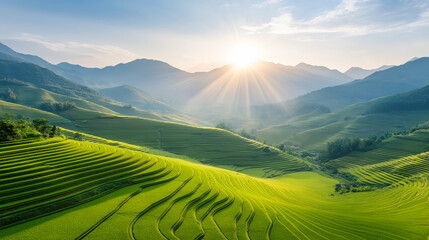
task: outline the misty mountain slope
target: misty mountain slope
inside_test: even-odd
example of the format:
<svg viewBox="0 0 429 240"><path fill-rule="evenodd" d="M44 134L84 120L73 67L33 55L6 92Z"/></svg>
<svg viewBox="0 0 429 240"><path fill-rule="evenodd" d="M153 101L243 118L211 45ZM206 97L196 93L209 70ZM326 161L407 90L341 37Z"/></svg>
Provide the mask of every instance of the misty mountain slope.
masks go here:
<svg viewBox="0 0 429 240"><path fill-rule="evenodd" d="M20 62L24 62L21 59L14 57L10 55L5 54L1 52L0 53L0 59L3 60L9 61Z"/></svg>
<svg viewBox="0 0 429 240"><path fill-rule="evenodd" d="M207 72L187 73L160 61L144 59L139 59L128 63L120 64L100 69L87 69L79 66L62 63L58 65L63 69L81 74L82 79L97 87L108 86L131 85L152 95L182 104L204 108L211 105L232 105L242 107L257 104L271 103L293 98L306 93L328 86L332 86L347 82L348 78L340 73L334 77L332 73L315 74L316 70L308 71L300 68L260 61L254 69L237 70L232 65L226 65Z"/></svg>
<svg viewBox="0 0 429 240"><path fill-rule="evenodd" d="M164 113L176 113L177 111L171 106L160 99L129 85L122 85L117 87L100 89L99 91L103 94L117 101L129 104L141 109L146 110Z"/></svg>
<svg viewBox="0 0 429 240"><path fill-rule="evenodd" d="M365 78L370 75L378 71L382 71L393 67L395 66L388 65L384 65L380 67L375 69L365 69L358 67L352 67L345 72L343 73L346 75L352 78L353 79L361 79Z"/></svg>
<svg viewBox="0 0 429 240"><path fill-rule="evenodd" d="M83 82L91 86L99 88L112 87L122 85L129 85L140 88L142 90L150 89L149 92L161 97L163 84L172 83L183 79L191 75L190 73L177 69L166 63L160 61L147 59L137 59L127 63L122 63L114 66L110 66L103 68L87 68L77 65L73 65L66 63L61 63L58 66L69 74L73 74Z"/></svg>
<svg viewBox="0 0 429 240"><path fill-rule="evenodd" d="M347 137L369 137L375 135L380 135L389 132L404 130L429 120L429 86L403 93L397 94L390 96L378 98L364 103L358 103L336 112L313 117L305 120L292 120L285 124L278 126L274 126L258 131L258 138L272 144L286 143L299 145L305 150L319 150L323 149L328 141L332 141L338 138Z"/></svg>
<svg viewBox="0 0 429 240"><path fill-rule="evenodd" d="M18 62L31 63L50 70L56 74L68 79L87 85L89 85L81 76L80 71L76 71L76 69L72 69L64 66L65 64L57 64L59 65L52 64L43 59L39 57L34 55L18 53L4 44L0 43L0 59L14 61ZM92 70L92 68L86 68L82 67L78 70L85 71ZM74 66L79 66L77 65L68 64Z"/></svg>
<svg viewBox="0 0 429 240"><path fill-rule="evenodd" d="M294 118L298 118L302 119L307 118L314 116L326 114L331 112L329 108L323 105L318 104L314 103L308 103L292 101L288 101L277 104L269 104L254 106L252 107L251 116L252 120L255 121L260 122L260 125L266 127L271 125L275 125L284 123Z"/></svg>
<svg viewBox="0 0 429 240"><path fill-rule="evenodd" d="M337 71L323 67L300 64L294 67L260 61L253 68L237 71L232 65L226 65L208 72L188 73L161 61L145 59L139 59L129 62L103 68L89 68L67 63L62 63L55 65L51 64L36 56L17 53L3 44L0 52L24 62L30 62L45 67L66 78L92 87L103 88L124 85L130 85L157 97L162 98L177 104L193 106L197 108L206 108L213 104L236 108L241 107L247 107L251 105L273 103L291 99L318 89L343 83L351 79ZM203 100L200 96L207 96Z"/></svg>
<svg viewBox="0 0 429 240"><path fill-rule="evenodd" d="M341 80L314 74L300 68L267 62L259 61L253 68L243 69L238 69L232 65L228 65L218 68L206 73L196 73L194 77L185 83L187 87L190 86L195 95L187 104L191 106L208 105L223 106L227 109L237 109L240 107L248 107L255 105L280 102L291 99L303 94L328 86L336 85L345 81Z"/></svg>
<svg viewBox="0 0 429 240"><path fill-rule="evenodd" d="M356 80L350 83L332 87L324 88L296 98L298 101L318 103L328 106L333 111L338 110L347 106L359 102L363 102L375 98L394 94L420 88L429 84L429 58L426 57L415 60L396 67L391 68L386 70L377 72L361 80Z"/></svg>
<svg viewBox="0 0 429 240"><path fill-rule="evenodd" d="M294 67L299 68L307 71L313 74L314 74L326 77L331 78L334 80L338 80L338 84L345 83L350 81L354 79L348 75L340 72L340 71L332 69L322 66L316 66L304 63L300 63Z"/></svg>
<svg viewBox="0 0 429 240"><path fill-rule="evenodd" d="M2 53L11 57L15 60L17 61L24 62L32 63L37 65L51 70L55 69L55 65L51 64L48 62L39 57L34 55L18 53L7 46L1 43L0 44L0 53ZM4 58L0 56L0 59L4 59ZM9 60L11 59L7 59L5 60Z"/></svg>
<svg viewBox="0 0 429 240"><path fill-rule="evenodd" d="M106 97L88 87L66 79L62 77L57 75L51 71L47 69L34 64L21 62L22 63L17 62L4 60L0 60L0 78L5 79L16 79L50 91L75 97L82 97L88 99L100 98L102 99Z"/></svg>
<svg viewBox="0 0 429 240"><path fill-rule="evenodd" d="M90 101L80 98L68 96L56 93L40 88L33 86L21 81L17 80L0 80L0 99L1 99L15 103L40 109L44 103L51 102L70 102L74 103L78 106L86 109L112 114L118 114L118 113L110 109L94 103ZM11 90L14 96L14 100L10 98L8 90Z"/></svg>
<svg viewBox="0 0 429 240"><path fill-rule="evenodd" d="M168 121L194 125L207 125L207 124L189 116L182 114L170 114L156 113L127 106L122 103L114 102L98 92L90 88L69 80L57 75L49 70L30 63L21 63L12 61L0 60L0 79L3 79L2 84L3 89L1 94L6 94L9 87L16 93L16 101L27 106L39 107L41 103L48 101L53 102L58 101L62 102L66 101L75 103L82 108L103 112L131 116L135 116L164 121ZM18 81L13 81L15 79Z"/></svg>

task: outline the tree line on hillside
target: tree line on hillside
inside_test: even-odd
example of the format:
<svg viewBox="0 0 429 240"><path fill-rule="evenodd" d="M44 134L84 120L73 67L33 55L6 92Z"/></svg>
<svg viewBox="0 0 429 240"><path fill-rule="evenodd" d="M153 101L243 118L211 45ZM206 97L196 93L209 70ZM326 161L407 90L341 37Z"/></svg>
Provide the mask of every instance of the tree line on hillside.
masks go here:
<svg viewBox="0 0 429 240"><path fill-rule="evenodd" d="M38 138L42 137L47 138L51 138L59 135L60 129L55 125L50 125L48 120L41 118L35 119L31 121L28 118L24 119L13 119L16 115L5 113L0 121L0 142L5 141L11 141L30 138Z"/></svg>
<svg viewBox="0 0 429 240"><path fill-rule="evenodd" d="M351 152L356 151L366 151L370 149L383 140L387 138L390 134L386 134L379 137L374 136L367 138L349 138L347 137L334 140L327 143L326 148L320 155L320 162L326 162L332 159L338 158L346 155Z"/></svg>
<svg viewBox="0 0 429 240"><path fill-rule="evenodd" d="M39 108L42 110L52 112L60 112L77 108L77 106L75 103L69 102L52 102L48 101L50 102L43 102L40 106Z"/></svg>
<svg viewBox="0 0 429 240"><path fill-rule="evenodd" d="M411 133L421 129L429 129L429 121L421 124L418 124L414 127L410 129L410 131Z"/></svg>
<svg viewBox="0 0 429 240"><path fill-rule="evenodd" d="M231 129L226 123L222 122L221 122L216 125L216 128L223 129L237 134L241 136L249 139L256 140L256 137L250 133L243 129L242 130L237 132Z"/></svg>
<svg viewBox="0 0 429 240"><path fill-rule="evenodd" d="M333 141L328 142L324 151L321 153L320 158L321 162L326 162L332 159L338 158L346 155L351 152L356 151L366 151L376 147L376 145L384 140L389 138L393 136L407 135L421 129L429 129L429 121L424 123L416 125L408 130L404 130L398 131L391 133L386 133L380 137L374 136L367 138L340 138Z"/></svg>

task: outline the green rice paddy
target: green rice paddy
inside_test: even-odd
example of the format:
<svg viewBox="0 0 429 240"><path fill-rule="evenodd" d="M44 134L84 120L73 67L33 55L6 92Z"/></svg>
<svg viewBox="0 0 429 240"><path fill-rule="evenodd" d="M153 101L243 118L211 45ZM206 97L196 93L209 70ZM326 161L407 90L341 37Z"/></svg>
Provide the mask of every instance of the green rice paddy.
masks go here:
<svg viewBox="0 0 429 240"><path fill-rule="evenodd" d="M427 239L429 231L428 175L424 175L371 192L336 195L333 187L338 181L310 172L297 172L270 179L257 178L231 171L171 158L157 156L138 151L95 143L54 138L42 141L25 140L17 142L3 143L0 147L0 226L1 239Z"/></svg>

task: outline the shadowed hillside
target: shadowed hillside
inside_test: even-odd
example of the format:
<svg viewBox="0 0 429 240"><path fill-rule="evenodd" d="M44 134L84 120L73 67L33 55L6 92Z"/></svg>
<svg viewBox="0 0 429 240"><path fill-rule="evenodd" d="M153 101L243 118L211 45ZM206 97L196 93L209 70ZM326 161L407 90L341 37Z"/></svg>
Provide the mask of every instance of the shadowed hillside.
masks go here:
<svg viewBox="0 0 429 240"><path fill-rule="evenodd" d="M403 65L395 67L382 71L377 72L361 80L356 80L350 83L322 89L305 95L298 98L295 100L306 102L311 102L326 105L332 110L338 110L347 106L359 102L363 102L375 98L394 94L420 88L429 84L429 58L422 58L408 62Z"/></svg>

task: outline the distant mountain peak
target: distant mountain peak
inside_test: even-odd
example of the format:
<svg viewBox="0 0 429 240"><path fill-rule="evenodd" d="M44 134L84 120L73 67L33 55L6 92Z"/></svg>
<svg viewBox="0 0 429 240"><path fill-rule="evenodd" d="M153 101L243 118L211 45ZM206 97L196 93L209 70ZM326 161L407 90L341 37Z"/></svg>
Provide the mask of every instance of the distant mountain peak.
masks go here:
<svg viewBox="0 0 429 240"><path fill-rule="evenodd" d="M349 76L335 69L331 69L324 66L318 66L305 63L300 63L295 66L295 68L296 68L304 70L316 75L320 75L323 76L340 80L344 82L347 82L353 79L349 77Z"/></svg>
<svg viewBox="0 0 429 240"><path fill-rule="evenodd" d="M363 79L376 72L386 70L392 67L395 67L392 65L384 65L380 67L375 69L366 69L359 67L353 67L349 68L346 72L343 73L354 79Z"/></svg>
<svg viewBox="0 0 429 240"><path fill-rule="evenodd" d="M418 58L418 57L414 57L407 62L410 62L414 61L420 58Z"/></svg>

